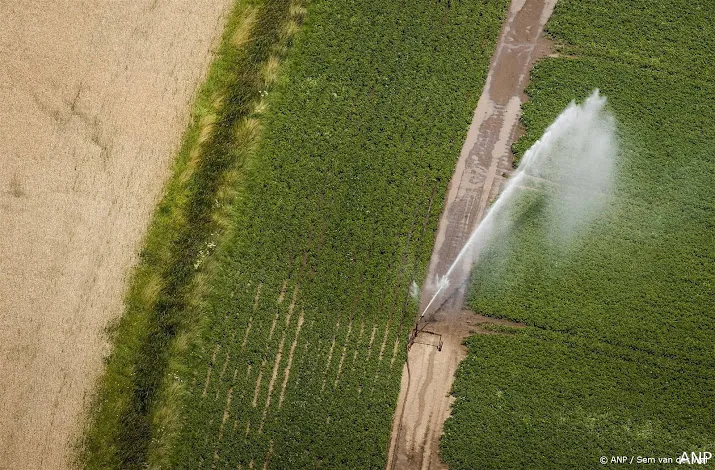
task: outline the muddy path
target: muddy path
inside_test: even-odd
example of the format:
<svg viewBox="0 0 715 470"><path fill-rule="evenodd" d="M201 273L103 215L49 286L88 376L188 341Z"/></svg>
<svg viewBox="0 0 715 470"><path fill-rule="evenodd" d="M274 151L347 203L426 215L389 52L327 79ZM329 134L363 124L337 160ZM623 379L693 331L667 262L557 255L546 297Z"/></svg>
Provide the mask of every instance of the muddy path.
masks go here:
<svg viewBox="0 0 715 470"><path fill-rule="evenodd" d="M187 124L193 95L206 70L232 0L119 0L112 2L1 0L0 5L0 101L0 260L0 469L65 469L71 443L80 429L83 411L107 349L104 327L121 313L125 282Z"/></svg>
<svg viewBox="0 0 715 470"><path fill-rule="evenodd" d="M483 217L490 202L498 195L504 178L512 169L511 145L518 136L521 105L526 98L524 90L529 78L529 73L535 61L549 53L549 43L541 34L557 0L513 0L490 65L489 73L449 187L429 268L428 279L446 273L476 225ZM492 321L463 310L465 287L468 271L466 267L453 273L450 285L432 305L418 325L419 333L410 349L404 369L397 410L393 422L387 470L411 469L430 470L448 468L439 460L438 447L444 421L449 416L452 400L450 393L457 366L467 354L461 340L473 331L479 332L478 323ZM421 303L423 309L427 306L433 294L424 288Z"/></svg>

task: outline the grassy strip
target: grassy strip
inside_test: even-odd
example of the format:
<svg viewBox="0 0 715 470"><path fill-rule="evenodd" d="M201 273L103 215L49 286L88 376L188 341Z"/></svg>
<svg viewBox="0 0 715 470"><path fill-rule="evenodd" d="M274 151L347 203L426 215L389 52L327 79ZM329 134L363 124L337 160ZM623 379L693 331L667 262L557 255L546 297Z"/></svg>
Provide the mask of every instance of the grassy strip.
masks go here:
<svg viewBox="0 0 715 470"><path fill-rule="evenodd" d="M715 217L715 165L711 157L715 127L715 115L708 105L715 98L714 69L706 64L715 44L712 19L715 13L711 3L674 0L619 2L561 0L547 27L564 56L541 61L533 72L524 113L527 135L514 148L523 153L573 97L586 97L596 86L606 95L619 123L622 145L620 172L613 201L584 237L565 247L552 243L546 219L539 210L526 210L517 228L482 258L475 270L471 301L474 310L532 325L514 337L480 337L470 340L470 355L460 369L454 390L457 400L442 443L442 453L452 468L596 467L601 455L679 456L683 452L705 450L715 437L712 419L715 383L709 372L715 364L711 333L715 325L711 307L715 302L715 245L712 234ZM524 198L525 207L539 198Z"/></svg>
<svg viewBox="0 0 715 470"><path fill-rule="evenodd" d="M198 272L227 227L220 219L220 205L230 203L236 192L221 189L236 184L235 174L244 164L256 136L256 123L250 119L275 76L275 68L289 38L282 29L289 16L289 2L278 0L242 2L231 13L217 57L211 68L207 81L198 95L192 124L186 135L163 200L152 223L128 295L125 314L111 332L114 349L100 384L90 425L82 444L82 464L89 468L144 468L150 451L167 432L164 426L157 428L151 424L175 422L177 410L166 405L168 391L163 393L164 403L157 410L156 400L170 364L169 352L173 349L176 336L197 320L187 317L187 309L201 294Z"/></svg>

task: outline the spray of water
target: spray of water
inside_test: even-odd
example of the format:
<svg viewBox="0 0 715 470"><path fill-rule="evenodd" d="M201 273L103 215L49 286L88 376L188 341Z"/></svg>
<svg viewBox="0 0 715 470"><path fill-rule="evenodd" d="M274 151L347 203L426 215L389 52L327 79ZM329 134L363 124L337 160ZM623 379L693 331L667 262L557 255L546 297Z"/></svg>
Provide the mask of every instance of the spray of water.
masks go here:
<svg viewBox="0 0 715 470"><path fill-rule="evenodd" d="M436 291L432 298L424 310L421 316L424 316L424 314L429 308L438 296L442 291L449 287L450 282L449 277L447 275L440 277L438 275L435 281L436 286Z"/></svg>
<svg viewBox="0 0 715 470"><path fill-rule="evenodd" d="M606 202L614 180L615 162L618 151L615 120L605 107L606 99L596 90L580 105L572 101L568 106L547 129L544 134L524 155L519 166L483 219L474 230L447 272L437 278L432 285L433 296L423 311L422 317L436 301L452 282L459 286L466 279L482 248L499 234L504 234L510 226L517 196L525 189L543 189L545 194L544 216L548 217L551 234L557 242L564 243L574 237L598 212Z"/></svg>
<svg viewBox="0 0 715 470"><path fill-rule="evenodd" d="M419 302L420 293L420 289L418 285L415 281L413 281L410 287L409 292L410 296L414 301Z"/></svg>

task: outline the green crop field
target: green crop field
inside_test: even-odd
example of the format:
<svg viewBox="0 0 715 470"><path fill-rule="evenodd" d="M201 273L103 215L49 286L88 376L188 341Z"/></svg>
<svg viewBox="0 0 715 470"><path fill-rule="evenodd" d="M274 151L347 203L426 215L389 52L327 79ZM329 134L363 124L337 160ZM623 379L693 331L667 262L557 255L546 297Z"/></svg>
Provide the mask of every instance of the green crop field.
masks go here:
<svg viewBox="0 0 715 470"><path fill-rule="evenodd" d="M454 389L456 402L441 442L441 453L452 469L597 468L601 456L679 457L683 452L714 451L715 439L715 341L715 159L712 152L715 145L715 3L678 0L632 1L560 0L547 27L561 57L544 59L534 69L523 119L528 133L514 148L521 155L573 98L583 99L596 87L609 98L609 107L618 120L621 151L615 192L610 204L582 236L565 247L551 241L543 212L526 207L514 231L489 248L474 269L469 306L482 314L524 322L528 327L495 335L479 335L468 340L469 354L459 369ZM648 468L670 467L656 463Z"/></svg>
<svg viewBox="0 0 715 470"><path fill-rule="evenodd" d="M217 60L198 99L196 112L164 199L151 228L128 297L126 314L113 330L114 349L95 401L96 408L82 447L82 461L88 468L383 468L405 354L406 334L418 310L408 293L410 282L424 278L444 195L487 73L487 68L507 6L507 0L463 2L446 1L316 0L304 5L296 0L258 0L239 4L233 12Z"/></svg>

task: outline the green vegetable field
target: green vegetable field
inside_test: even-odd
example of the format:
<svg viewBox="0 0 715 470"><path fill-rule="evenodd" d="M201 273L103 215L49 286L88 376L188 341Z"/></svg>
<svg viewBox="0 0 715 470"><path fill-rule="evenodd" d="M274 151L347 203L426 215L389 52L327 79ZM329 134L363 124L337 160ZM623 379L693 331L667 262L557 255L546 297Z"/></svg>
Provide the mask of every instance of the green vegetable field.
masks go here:
<svg viewBox="0 0 715 470"><path fill-rule="evenodd" d="M125 315L113 331L114 350L95 402L97 406L83 445L83 463L90 468L384 468L392 418L398 394L408 330L418 310L408 293L410 282L424 278L445 191L485 79L488 65L507 6L506 0L465 2L352 0L312 1L265 0L238 4L231 17L218 58L199 97L193 123L151 230L131 287Z"/></svg>
<svg viewBox="0 0 715 470"><path fill-rule="evenodd" d="M513 148L521 155L574 97L583 100L595 87L601 90L618 122L621 152L615 194L609 205L583 236L564 247L550 240L546 217L536 207L523 209L515 230L489 249L474 270L469 307L487 315L523 322L528 328L469 338L467 359L461 364L453 391L456 401L441 442L442 456L452 469L597 468L601 456L679 457L683 452L712 451L715 440L715 340L715 131L715 3L677 0L631 1L560 0L547 26L560 56L540 61L533 71L523 118L527 133Z"/></svg>

